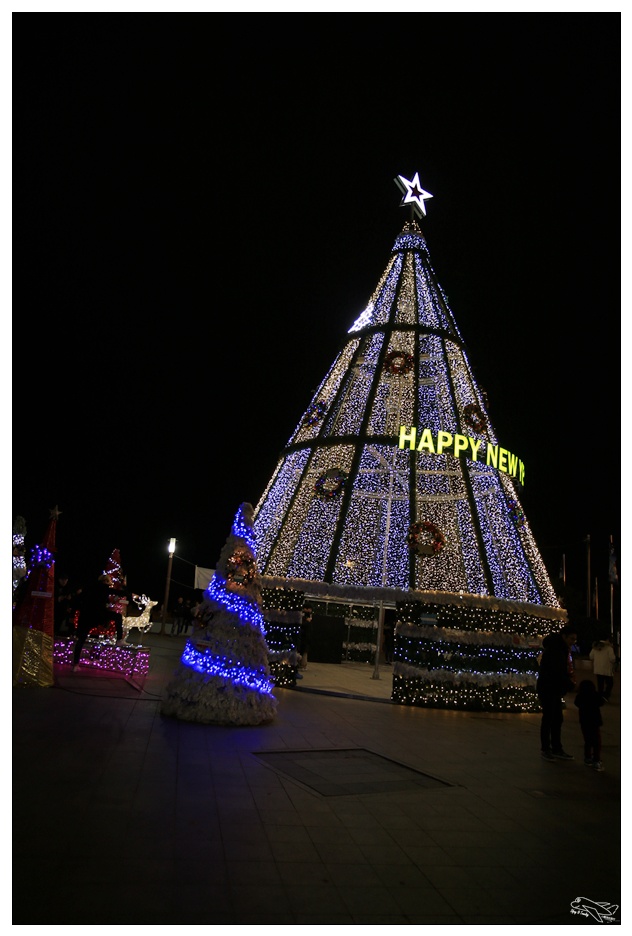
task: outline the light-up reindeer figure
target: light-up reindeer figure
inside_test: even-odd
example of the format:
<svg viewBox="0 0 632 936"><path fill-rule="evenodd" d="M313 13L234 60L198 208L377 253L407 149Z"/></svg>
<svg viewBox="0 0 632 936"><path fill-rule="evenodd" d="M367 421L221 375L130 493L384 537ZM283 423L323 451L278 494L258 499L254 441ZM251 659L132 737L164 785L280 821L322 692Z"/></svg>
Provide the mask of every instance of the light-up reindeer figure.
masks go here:
<svg viewBox="0 0 632 936"><path fill-rule="evenodd" d="M131 629L136 628L142 633L146 633L151 630L152 624L150 618L153 607L157 605L157 601L151 601L146 595L134 596L134 601L141 610L141 614L137 616L124 616L122 619L124 637L127 637Z"/></svg>

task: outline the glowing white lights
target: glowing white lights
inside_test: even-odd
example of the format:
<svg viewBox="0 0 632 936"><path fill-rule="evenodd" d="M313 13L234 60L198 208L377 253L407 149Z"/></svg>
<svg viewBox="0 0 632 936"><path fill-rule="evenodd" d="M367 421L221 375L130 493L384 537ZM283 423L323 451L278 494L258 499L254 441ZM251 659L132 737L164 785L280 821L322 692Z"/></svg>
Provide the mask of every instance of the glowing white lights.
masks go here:
<svg viewBox="0 0 632 936"><path fill-rule="evenodd" d="M25 534L23 531L25 525L22 517L17 517L17 528L14 526L12 541L12 577L13 597L15 597L16 590L21 580L27 575L27 566L24 554Z"/></svg>
<svg viewBox="0 0 632 936"><path fill-rule="evenodd" d="M350 333L358 331L365 327L369 326L371 324L374 307L373 303L370 301L365 309L347 332Z"/></svg>
<svg viewBox="0 0 632 936"><path fill-rule="evenodd" d="M135 616L131 615L122 617L123 633L126 638L132 629L136 629L143 633L147 633L152 629L151 613L152 609L158 604L150 599L145 595L140 596L133 596L136 604L140 610L140 614Z"/></svg>
<svg viewBox="0 0 632 936"><path fill-rule="evenodd" d="M563 613L523 512L518 494L525 475L518 458L500 447L488 416L486 399L475 379L455 319L432 269L426 245L416 221L410 219L395 242L389 261L363 313L354 322L346 341L295 430L255 511L258 568L263 575L299 584L312 597L328 586L337 594L365 592L367 606L378 600L378 593L442 596L449 625L401 635L394 674L393 699L404 704L506 711L536 711L534 683L536 652L528 641L516 644L515 635L531 635L539 615L546 620L545 633ZM442 550L419 556L407 547L409 525L420 522L439 529L445 541ZM325 500L314 491L318 478L335 468L347 474L344 490ZM425 216L424 201L433 196L421 189L417 173L411 182L399 176L406 203ZM535 616L512 620L508 612L494 617L495 609L519 604L536 610ZM353 653L369 653L372 640L348 640L347 645L363 645ZM473 611L471 618L459 618L461 601ZM460 632L447 632L458 617ZM476 641L464 632L478 630Z"/></svg>
<svg viewBox="0 0 632 936"><path fill-rule="evenodd" d="M454 457L454 452L397 451L400 425L424 425L436 436L441 433L481 439L481 450L498 444L451 311L435 278L416 222L410 221L395 242L395 249L371 299L371 332L349 337L311 402L320 404L320 418L312 422L302 418L255 512L259 570L264 574L350 586L460 592L560 607L527 524L518 528L508 505L520 505L516 482L490 465ZM446 548L427 561L408 553L405 537L411 521L429 521L445 533ZM343 497L324 502L314 494L314 484L322 473L338 466L350 475ZM393 351L413 356L414 369L402 374L390 374L383 364ZM473 402L485 418L480 433L466 424L464 415Z"/></svg>
<svg viewBox="0 0 632 936"><path fill-rule="evenodd" d="M412 181L408 180L404 176L400 175L396 177L395 182L404 194L401 205L411 204L414 212L421 218L425 217L426 213L424 202L433 196L422 188L419 179L419 173L416 172Z"/></svg>

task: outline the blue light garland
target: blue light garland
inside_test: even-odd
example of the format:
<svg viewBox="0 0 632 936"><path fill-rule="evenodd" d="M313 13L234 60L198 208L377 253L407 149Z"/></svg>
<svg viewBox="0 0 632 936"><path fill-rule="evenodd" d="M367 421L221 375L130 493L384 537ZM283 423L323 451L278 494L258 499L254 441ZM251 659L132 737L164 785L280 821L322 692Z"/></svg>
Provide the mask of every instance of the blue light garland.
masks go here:
<svg viewBox="0 0 632 936"><path fill-rule="evenodd" d="M241 506L238 510L233 523L232 530L233 535L245 541L248 546L255 553L256 538L253 529L245 522Z"/></svg>
<svg viewBox="0 0 632 936"><path fill-rule="evenodd" d="M30 549L30 566L33 568L40 566L50 569L53 564L54 560L53 554L46 548L40 545L36 545Z"/></svg>
<svg viewBox="0 0 632 936"><path fill-rule="evenodd" d="M225 656L217 656L208 651L201 650L193 645L191 641L187 641L181 660L183 664L206 676L218 677L234 685L238 685L265 694L272 695L273 682L268 679L263 668L252 669L241 665Z"/></svg>
<svg viewBox="0 0 632 936"><path fill-rule="evenodd" d="M205 592L207 599L215 602L225 608L231 613L236 615L244 622L258 628L265 638L266 634L264 619L258 605L248 599L227 590L225 580L216 572Z"/></svg>

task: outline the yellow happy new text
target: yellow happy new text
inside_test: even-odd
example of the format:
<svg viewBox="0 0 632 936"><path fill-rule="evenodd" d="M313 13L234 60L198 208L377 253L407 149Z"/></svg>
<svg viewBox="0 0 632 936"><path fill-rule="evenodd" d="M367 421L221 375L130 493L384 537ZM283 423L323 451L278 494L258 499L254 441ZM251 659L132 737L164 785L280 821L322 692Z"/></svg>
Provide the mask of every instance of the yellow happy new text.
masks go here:
<svg viewBox="0 0 632 936"><path fill-rule="evenodd" d="M485 458L485 464L516 478L523 486L525 473L524 463L515 455L498 445L493 445L458 433L454 434L443 430L433 434L429 428L424 428L420 431L415 427L400 426L399 439L399 448L403 449L407 447L412 451L424 452L439 455L446 453L458 458L462 454L473 461L479 461Z"/></svg>

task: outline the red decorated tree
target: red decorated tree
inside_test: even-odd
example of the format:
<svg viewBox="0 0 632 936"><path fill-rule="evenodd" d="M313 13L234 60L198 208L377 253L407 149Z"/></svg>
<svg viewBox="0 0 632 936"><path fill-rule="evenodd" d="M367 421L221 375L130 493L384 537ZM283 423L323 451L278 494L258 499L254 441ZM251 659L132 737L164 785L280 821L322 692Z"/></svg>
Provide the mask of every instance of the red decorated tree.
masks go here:
<svg viewBox="0 0 632 936"><path fill-rule="evenodd" d="M127 579L122 569L121 562L120 549L114 548L104 571L110 578L112 589L112 598L111 607L114 612L124 615L127 613L128 602L124 595L127 583Z"/></svg>
<svg viewBox="0 0 632 936"><path fill-rule="evenodd" d="M56 506L50 512L50 518L42 541L32 548L29 555L26 585L22 599L15 608L13 623L13 684L24 686L53 686L54 594L54 556L56 548L56 522L61 513Z"/></svg>

